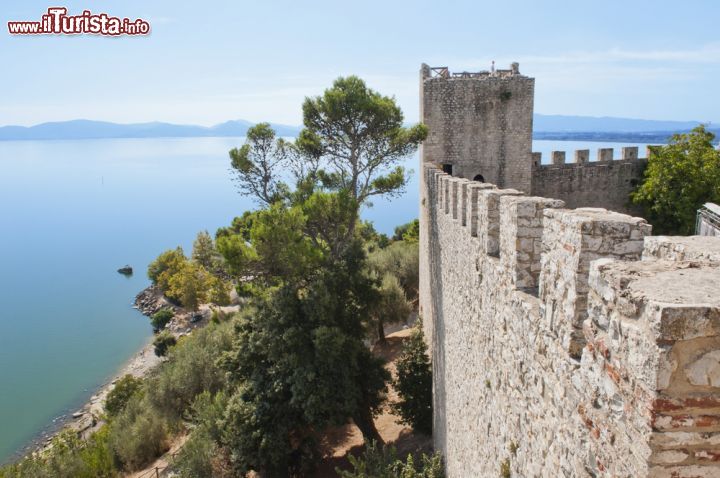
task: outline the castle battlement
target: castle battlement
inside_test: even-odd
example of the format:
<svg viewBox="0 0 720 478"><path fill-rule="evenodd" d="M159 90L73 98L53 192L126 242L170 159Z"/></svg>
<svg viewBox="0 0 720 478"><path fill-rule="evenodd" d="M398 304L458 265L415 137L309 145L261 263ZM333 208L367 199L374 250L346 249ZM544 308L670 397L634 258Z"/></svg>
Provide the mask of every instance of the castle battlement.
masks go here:
<svg viewBox="0 0 720 478"><path fill-rule="evenodd" d="M420 71L421 119L428 126L429 134L421 149L422 162L437 162L442 169L456 177L491 183L501 188L512 188L535 196L561 199L570 207L600 207L633 214L637 212L628 201L629 194L643 177L648 160L639 158L639 148L635 146L623 147L617 160L613 148L600 148L592 157L589 149L576 150L571 158L563 151L552 151L549 164L542 164L542 155L532 151L534 92L534 78L520 74L519 65L514 62L509 70L453 73L446 67L433 68L423 64Z"/></svg>
<svg viewBox="0 0 720 478"><path fill-rule="evenodd" d="M478 79L482 80L491 79L504 79L527 78L519 73L519 63L514 62L509 69L496 69L491 71L486 70L475 72L450 72L449 67L431 67L425 64L421 65L421 76L422 80L447 80Z"/></svg>
<svg viewBox="0 0 720 478"><path fill-rule="evenodd" d="M449 477L498 476L501 464L507 462L514 476L623 477L720 477L720 238L652 237L650 225L643 219L600 208L567 209L565 202L449 175L433 164L424 164L421 183L421 312L434 363L434 441L445 457Z"/></svg>
<svg viewBox="0 0 720 478"><path fill-rule="evenodd" d="M644 157L639 158L639 147L635 146L622 147L620 158L614 158L614 148L597 148L596 159L591 161L590 149L582 149L574 150L574 154L571 162L566 161L567 156L565 151L551 151L549 164L542 164L542 152L532 152L532 161L533 167L548 167L548 166L569 164L582 165L592 162L601 163L605 163L613 161L630 161L637 160L646 162L650 154L650 148L648 147Z"/></svg>

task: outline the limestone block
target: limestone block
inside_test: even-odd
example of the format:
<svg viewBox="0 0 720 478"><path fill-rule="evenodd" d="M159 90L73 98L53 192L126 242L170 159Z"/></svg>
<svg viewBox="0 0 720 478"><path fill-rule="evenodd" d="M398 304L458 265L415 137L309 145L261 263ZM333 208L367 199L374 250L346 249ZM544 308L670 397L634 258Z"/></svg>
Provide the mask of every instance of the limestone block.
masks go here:
<svg viewBox="0 0 720 478"><path fill-rule="evenodd" d="M644 239L644 243L643 260L652 260L656 259L673 260L681 261L686 260L706 260L716 262L720 262L720 238L711 236L651 236Z"/></svg>
<svg viewBox="0 0 720 478"><path fill-rule="evenodd" d="M561 164L565 164L566 156L565 151L552 151L551 154L551 158L552 164L556 165Z"/></svg>
<svg viewBox="0 0 720 478"><path fill-rule="evenodd" d="M613 155L614 153L613 148L599 148L598 150L597 161L600 162L605 162L612 161L613 159Z"/></svg>
<svg viewBox="0 0 720 478"><path fill-rule="evenodd" d="M574 163L579 164L584 164L588 162L589 162L590 153L590 149L585 149L581 150L575 150L574 157Z"/></svg>
<svg viewBox="0 0 720 478"><path fill-rule="evenodd" d="M622 147L621 151L622 153L622 159L625 160L633 160L638 159L638 147L636 146L633 146L629 147Z"/></svg>

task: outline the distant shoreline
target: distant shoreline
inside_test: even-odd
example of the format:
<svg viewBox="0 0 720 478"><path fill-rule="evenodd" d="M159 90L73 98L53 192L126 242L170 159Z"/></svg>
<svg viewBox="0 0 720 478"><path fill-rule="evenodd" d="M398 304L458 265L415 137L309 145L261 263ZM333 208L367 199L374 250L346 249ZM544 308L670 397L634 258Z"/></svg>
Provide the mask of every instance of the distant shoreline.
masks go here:
<svg viewBox="0 0 720 478"><path fill-rule="evenodd" d="M535 132L532 139L538 141L573 141L594 142L666 144L674 134L688 133L690 131L678 131L676 132L649 132L645 133L623 132ZM246 134L239 134L186 136L178 135L156 136L135 136L129 135L125 136L67 137L63 138L53 137L25 138L6 138L0 137L0 142L6 143L17 142L58 141L88 141L130 139L138 140L169 139L179 139L244 138ZM720 130L709 130L718 136L714 144L720 143ZM279 135L288 138L293 138L295 135Z"/></svg>
<svg viewBox="0 0 720 478"><path fill-rule="evenodd" d="M73 120L49 122L28 126L18 126L14 125L0 126L0 141L19 141L28 140L35 141L58 140L174 138L196 138L201 137L224 138L244 137L256 123L241 119L228 121L211 126L157 122L135 123L119 123L81 119ZM709 130L720 136L720 129L711 123L704 123L697 121L670 121L609 117L550 115L534 114L533 119L534 123L534 139L597 141L665 142L672 134L686 132L701 124L705 124ZM290 125L270 122L270 125L279 137L297 137L302 129L302 125Z"/></svg>

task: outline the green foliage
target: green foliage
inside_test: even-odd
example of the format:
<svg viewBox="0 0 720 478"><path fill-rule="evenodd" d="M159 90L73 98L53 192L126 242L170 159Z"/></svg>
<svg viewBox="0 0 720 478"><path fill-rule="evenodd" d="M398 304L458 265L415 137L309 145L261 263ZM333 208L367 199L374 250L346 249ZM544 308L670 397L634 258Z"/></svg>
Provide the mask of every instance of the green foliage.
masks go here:
<svg viewBox="0 0 720 478"><path fill-rule="evenodd" d="M352 417L368 439L378 436L371 418L383 401L388 376L380 361L373 357L363 341L366 320L379 297L374 281L366 274L364 246L353 227L357 220L357 202L345 192L314 192L301 202L278 202L252 216L249 235L227 234L218 237L218 248L225 258L230 271L237 276L252 299L255 310L237 322L235 345L224 361L235 391L229 400L222 443L230 452L237 475L253 470L265 472L271 476L307 472L317 459L318 432L328 426L345 423Z"/></svg>
<svg viewBox="0 0 720 478"><path fill-rule="evenodd" d="M389 274L393 276L397 279L405 294L408 300L412 302L417 300L419 285L419 247L417 243L399 241L391 244L385 248L377 250L370 254L368 260L369 270L381 278Z"/></svg>
<svg viewBox="0 0 720 478"><path fill-rule="evenodd" d="M192 253L191 257L193 261L200 265L208 271L218 274L222 272L222 258L216 248L214 240L207 231L202 231L198 233L193 245Z"/></svg>
<svg viewBox="0 0 720 478"><path fill-rule="evenodd" d="M346 193L313 193L304 203L290 206L277 202L267 209L258 211L247 221L252 223L247 237L240 234L227 234L218 238L217 245L227 264L229 271L248 287L251 283L260 287L277 286L280 282L295 283L311 276L327 262L341 254L354 239L351 229L357 215L357 205Z"/></svg>
<svg viewBox="0 0 720 478"><path fill-rule="evenodd" d="M699 126L690 133L674 135L667 145L652 148L643 182L631 196L634 203L643 206L647 218L653 225L655 233L668 234L692 234L694 230L696 211L706 202L720 203L720 151L716 150L712 143L716 137L703 126Z"/></svg>
<svg viewBox="0 0 720 478"><path fill-rule="evenodd" d="M232 221L231 226L219 228L216 233L216 241L222 237L227 237L237 235L246 241L250 241L250 232L254 219L257 215L256 211L247 210L243 212L243 215L239 217L235 217Z"/></svg>
<svg viewBox="0 0 720 478"><path fill-rule="evenodd" d="M405 170L396 164L403 158L413 153L427 135L427 129L422 123L407 129L403 127L403 115L394 98L384 96L368 88L362 79L355 76L339 78L320 96L306 99L303 105L304 128L297 141L298 149L310 157L323 158L330 168L321 175L325 185L335 189L348 191L360 205L373 195L396 195L403 191L407 178Z"/></svg>
<svg viewBox="0 0 720 478"><path fill-rule="evenodd" d="M398 458L394 448L382 446L372 443L366 447L361 457L348 456L353 470L349 471L337 470L340 478L444 478L444 471L440 454L436 453L430 456L422 454L420 464L416 465L414 457L410 454L404 462Z"/></svg>
<svg viewBox="0 0 720 478"><path fill-rule="evenodd" d="M221 276L225 274L221 256L217 252L211 238L207 232L201 232L196 239L193 251L193 260L188 260L184 255L181 248L164 252L154 261L150 265L148 269L148 275L162 290L167 297L179 303L187 309L196 310L203 303L210 302L220 305L226 305L230 303L229 290L231 286ZM214 276L209 270L216 271ZM162 328L155 326L156 331Z"/></svg>
<svg viewBox="0 0 720 478"><path fill-rule="evenodd" d="M407 243L417 243L419 240L419 220L415 218L412 222L404 224L395 228L393 238L391 238L395 241L404 241Z"/></svg>
<svg viewBox="0 0 720 478"><path fill-rule="evenodd" d="M166 292L167 296L180 302L186 308L196 311L200 304L205 303L208 299L211 275L201 265L193 262L185 262L169 280L169 287Z"/></svg>
<svg viewBox="0 0 720 478"><path fill-rule="evenodd" d="M148 266L148 276L153 283L159 286L161 290L166 291L170 288L170 280L183 266L187 261L182 248L178 248L161 253L159 257Z"/></svg>
<svg viewBox="0 0 720 478"><path fill-rule="evenodd" d="M403 350L396 363L397 378L393 384L399 395L399 401L392 406L401 417L401 421L410 425L416 430L429 435L432 431L432 369L427 353L427 348L419 321L410 336L403 345Z"/></svg>
<svg viewBox="0 0 720 478"><path fill-rule="evenodd" d="M29 455L17 463L0 468L0 477L7 478L114 478L120 475L114 468L113 457L109 444L109 428L104 426L85 441L78 438L77 434L69 430L61 433L53 438L51 448L37 455Z"/></svg>
<svg viewBox="0 0 720 478"><path fill-rule="evenodd" d="M171 332L164 330L157 335L153 340L154 350L155 355L161 357L165 356L170 348L176 345L177 341L175 337Z"/></svg>
<svg viewBox="0 0 720 478"><path fill-rule="evenodd" d="M154 314L150 318L151 324L155 332L157 332L165 328L165 327L175 315L173 310L169 308L165 308L160 310Z"/></svg>
<svg viewBox="0 0 720 478"><path fill-rule="evenodd" d="M386 273L382 278L379 289L379 299L371 312L371 316L375 322L377 329L378 340L384 343L385 337L384 324L398 323L407 320L412 309L403 290L398 279L390 273Z"/></svg>
<svg viewBox="0 0 720 478"><path fill-rule="evenodd" d="M235 148L230 151L231 165L235 180L241 194L253 197L261 203L266 205L270 205L287 195L288 187L283 182L278 180L278 173L287 167L290 145L282 139L276 140L275 132L268 123L259 123L248 130L246 136L246 142L241 148Z"/></svg>
<svg viewBox="0 0 720 478"><path fill-rule="evenodd" d="M233 476L218 444L221 438L222 432L221 427L227 403L226 395L220 392L214 396L206 391L197 396L192 406L191 416L192 432L189 438L173 462L173 467L180 477L191 478L217 478L225 476Z"/></svg>
<svg viewBox="0 0 720 478"><path fill-rule="evenodd" d="M387 373L378 359L373 356L363 342L362 319L366 314L366 301L363 294L372 294L372 287L354 261L326 267L300 289L291 283L278 289L258 306L256 314L238 322L235 348L225 362L238 391L232 396L227 412L224 440L231 452L239 475L252 469L264 471L273 476L289 474L289 470L303 469L317 459L315 447L316 431L344 423L352 417L366 436L377 436L371 415L378 410L384 398Z"/></svg>
<svg viewBox="0 0 720 478"><path fill-rule="evenodd" d="M150 378L147 388L147 399L153 409L167 422L172 425L180 421L198 395L206 391L214 393L222 389L226 383L224 370L217 364L217 358L230 349L232 344L233 326L232 321L219 324L211 324L201 329L196 329L191 336L182 341L170 351L167 362L163 363Z"/></svg>
<svg viewBox="0 0 720 478"><path fill-rule="evenodd" d="M145 396L135 395L130 399L125 408L113 421L109 437L109 443L114 455L124 468L129 471L140 469L152 461L168 449L168 437L166 425L158 414L152 409Z"/></svg>
<svg viewBox="0 0 720 478"><path fill-rule="evenodd" d="M105 412L111 417L118 415L125 407L131 398L142 390L143 384L143 380L128 374L118 380L112 390L108 393L105 404Z"/></svg>
<svg viewBox="0 0 720 478"><path fill-rule="evenodd" d="M387 235L376 231L372 223L368 221L362 221L357 228L358 232L364 243L368 252L371 253L378 249L386 248L391 242Z"/></svg>

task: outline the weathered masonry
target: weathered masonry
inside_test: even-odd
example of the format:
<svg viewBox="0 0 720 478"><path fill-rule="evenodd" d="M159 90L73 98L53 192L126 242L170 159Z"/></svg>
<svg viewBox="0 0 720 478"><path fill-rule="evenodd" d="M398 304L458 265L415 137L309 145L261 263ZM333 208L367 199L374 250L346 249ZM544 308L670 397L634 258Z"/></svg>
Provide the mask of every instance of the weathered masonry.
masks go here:
<svg viewBox="0 0 720 478"><path fill-rule="evenodd" d="M433 359L434 379L434 437L436 448L443 453L449 478L496 477L506 467L514 477L612 477L705 478L720 477L720 237L652 237L650 225L643 219L599 208L570 209L563 200L525 194L517 189L476 181L442 172L446 159L424 148L421 173L420 216L420 308ZM478 174L469 160L461 166L471 174Z"/></svg>
<svg viewBox="0 0 720 478"><path fill-rule="evenodd" d="M643 175L648 160L639 157L638 147L623 147L618 159L612 148L602 148L592 155L590 149L576 150L569 159L564 151L552 151L549 164L542 164L540 153L532 153L532 129L534 105L534 79L520 74L518 63L513 63L510 69L472 73L451 73L446 67L434 68L422 64L420 76L420 112L422 120L429 128L429 136L423 147L423 159L435 162L444 170L454 176L491 183L503 188L514 188L529 194L560 199L570 207L602 207L623 212L633 212L628 202L629 194Z"/></svg>

